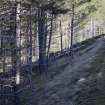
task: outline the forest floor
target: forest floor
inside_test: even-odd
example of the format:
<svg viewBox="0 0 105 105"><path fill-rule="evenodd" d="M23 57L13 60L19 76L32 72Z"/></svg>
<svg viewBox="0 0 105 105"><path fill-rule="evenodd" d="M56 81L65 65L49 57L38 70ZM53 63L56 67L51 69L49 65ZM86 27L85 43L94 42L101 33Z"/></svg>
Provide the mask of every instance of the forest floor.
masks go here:
<svg viewBox="0 0 105 105"><path fill-rule="evenodd" d="M74 53L74 56L71 61L71 58L67 56L65 56L52 63L51 69L49 69L48 74L50 74L46 77L42 76L38 76L34 74L31 78L32 78L32 86L27 88L20 92L20 101L21 105L105 105L105 59L105 38L102 37L95 40L96 41L91 40L92 43L88 45L86 44L87 43L81 44L85 46L84 48Z"/></svg>

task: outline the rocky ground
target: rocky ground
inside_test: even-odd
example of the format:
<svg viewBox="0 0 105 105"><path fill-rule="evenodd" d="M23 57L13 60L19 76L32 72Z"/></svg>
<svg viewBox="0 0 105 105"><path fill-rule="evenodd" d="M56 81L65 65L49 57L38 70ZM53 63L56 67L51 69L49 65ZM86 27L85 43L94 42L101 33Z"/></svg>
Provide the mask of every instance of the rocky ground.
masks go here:
<svg viewBox="0 0 105 105"><path fill-rule="evenodd" d="M24 89L19 91L20 101L21 105L105 105L105 59L105 39L103 37L96 39L94 42L87 46L86 43L82 44L83 47L83 45L86 46L82 49L74 53L74 56L71 61L71 58L67 56L65 56L60 59L59 59L53 64L52 69L49 69L48 72L49 75L47 77L43 76L38 76L34 74L32 77L32 85L27 87L28 86L24 86Z"/></svg>

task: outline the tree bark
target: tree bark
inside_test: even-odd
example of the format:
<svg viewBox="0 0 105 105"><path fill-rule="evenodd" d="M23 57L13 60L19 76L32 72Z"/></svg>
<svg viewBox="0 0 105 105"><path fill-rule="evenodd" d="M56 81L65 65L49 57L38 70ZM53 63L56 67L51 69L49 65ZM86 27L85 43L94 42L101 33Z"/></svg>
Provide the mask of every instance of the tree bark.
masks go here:
<svg viewBox="0 0 105 105"><path fill-rule="evenodd" d="M72 6L72 11L71 24L71 47L70 48L72 57L73 55L73 50L72 52L73 48L72 50L73 42L74 30L74 17L75 13L74 8L74 3Z"/></svg>
<svg viewBox="0 0 105 105"><path fill-rule="evenodd" d="M62 27L62 23L60 18L60 35L61 47L61 53L63 50L63 40Z"/></svg>
<svg viewBox="0 0 105 105"><path fill-rule="evenodd" d="M29 47L29 58L30 68L32 65L32 22L31 13L32 15L31 11L31 7L30 5L30 10L29 23L29 32L30 30L29 35L29 41L30 39L29 44L30 44ZM32 68L31 67L31 69L32 69Z"/></svg>
<svg viewBox="0 0 105 105"><path fill-rule="evenodd" d="M16 51L17 53L16 48L16 8L17 7L13 8L12 14L10 16L10 21L13 21L13 23L10 23L10 34L12 38L11 39L10 47L11 49L11 54L12 62L11 60L12 64L12 72L14 76L16 73L16 55L17 57ZM16 5L15 4L15 6L16 6Z"/></svg>
<svg viewBox="0 0 105 105"><path fill-rule="evenodd" d="M72 6L72 12L71 25L71 48L73 44L73 42L74 30L74 3Z"/></svg>
<svg viewBox="0 0 105 105"><path fill-rule="evenodd" d="M45 29L45 11L40 8L38 8L38 33L39 47L39 68L40 74L41 74L46 71L46 37L45 32L46 34Z"/></svg>
<svg viewBox="0 0 105 105"><path fill-rule="evenodd" d="M50 25L51 23L50 27L50 31L49 38L48 47L47 54L47 58L48 58L50 50L51 45L52 35L53 23L53 14L51 14L51 21Z"/></svg>
<svg viewBox="0 0 105 105"><path fill-rule="evenodd" d="M16 38L17 36L16 42L17 54L16 67L16 84L19 85L20 83L20 62L21 64L20 58L21 56L20 49L21 51L20 46L21 41L20 43L21 38L20 31L20 10L21 12L20 8L20 4L19 1L16 5Z"/></svg>

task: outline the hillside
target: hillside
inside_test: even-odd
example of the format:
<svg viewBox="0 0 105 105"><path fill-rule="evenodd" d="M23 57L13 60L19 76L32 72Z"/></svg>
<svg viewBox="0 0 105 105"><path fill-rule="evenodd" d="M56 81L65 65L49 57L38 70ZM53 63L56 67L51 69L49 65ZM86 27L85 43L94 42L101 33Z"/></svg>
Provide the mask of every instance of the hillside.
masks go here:
<svg viewBox="0 0 105 105"><path fill-rule="evenodd" d="M74 54L74 57L72 61L65 56L61 58L56 61L56 64L59 64L60 68L58 69L55 67L58 70L54 70L54 68L48 73L49 79L47 77L47 81L46 78L44 76L40 77L34 79L32 87L28 87L18 93L20 93L20 100L22 104L23 105L33 104L38 105L82 105L101 105L105 105L104 80L104 70L105 66L104 64L105 62L103 54L104 54L105 50L105 40L102 36L101 38L95 39L94 43L92 39L91 38L92 43L87 47L85 47ZM62 65L65 63L67 63L65 67L63 69ZM83 46L87 43L84 43L77 47ZM72 62L72 64L69 63Z"/></svg>
<svg viewBox="0 0 105 105"><path fill-rule="evenodd" d="M105 20L105 8L104 10L105 0L42 0L0 0L0 105L105 105L105 69Z"/></svg>
<svg viewBox="0 0 105 105"><path fill-rule="evenodd" d="M74 17L74 29L73 40L73 44L77 44L75 43L81 42L85 40L101 34L104 34L105 33L105 29L104 26L105 28L104 13L105 15L104 9L105 11L104 7L105 1L103 0L91 0L91 2L84 3L84 4L77 7L75 7L75 13L76 15ZM51 42L52 43L50 51L53 52L60 51L61 49L61 39L60 41L61 34L62 32L62 39L63 49L70 47L71 45L70 46L71 40L71 34L70 36L71 32L71 12L66 13L68 14L58 15L58 16L55 23L54 22L55 32L54 30ZM67 0L65 5L65 9L67 6L67 8L71 8L71 6L70 1ZM60 19L61 21L61 29L60 26ZM84 17L81 16L84 15ZM76 27L75 25L76 23Z"/></svg>

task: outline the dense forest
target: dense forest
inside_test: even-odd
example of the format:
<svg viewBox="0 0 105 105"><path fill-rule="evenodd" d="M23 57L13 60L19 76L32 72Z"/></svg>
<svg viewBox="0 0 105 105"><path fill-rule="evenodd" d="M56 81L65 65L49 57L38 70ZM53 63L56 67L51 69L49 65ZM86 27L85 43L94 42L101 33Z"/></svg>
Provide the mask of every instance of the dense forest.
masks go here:
<svg viewBox="0 0 105 105"><path fill-rule="evenodd" d="M86 99L84 99L86 90L81 91L77 89L72 90L73 83L76 81L80 82L84 82L86 80L82 76L87 76L87 82L91 89L96 85L93 86L94 82L90 85L90 81L98 80L96 75L104 74L100 69L102 65L100 64L104 64L103 56L105 48L104 49L105 20L105 7L104 9L105 1L103 0L44 0L0 0L0 105L105 105L105 99L102 104L96 102L96 104L90 102L87 102L89 97L86 94ZM90 68L89 74L84 72L87 70L88 71L89 66L91 61L95 61ZM79 83L74 87L79 86L84 89L85 84ZM60 99L59 91L60 89L63 97ZM69 98L67 101L67 103L65 97ZM65 91L69 91L68 95L65 95L68 93ZM97 59L93 58L94 55ZM90 94L92 90L89 90ZM68 83L66 87L66 82ZM78 98L83 98L81 100ZM86 63L82 63L86 61ZM91 79L91 75L93 76ZM69 86L71 83L71 87ZM84 71L81 70L84 69Z"/></svg>

